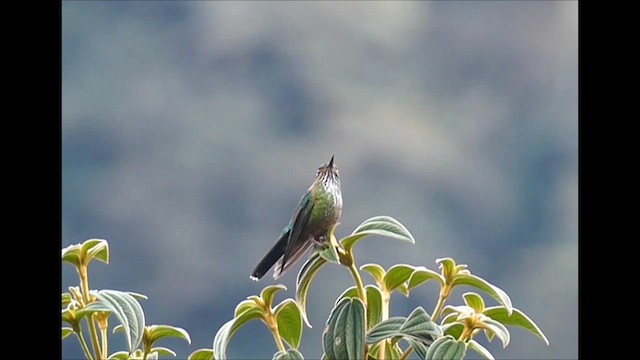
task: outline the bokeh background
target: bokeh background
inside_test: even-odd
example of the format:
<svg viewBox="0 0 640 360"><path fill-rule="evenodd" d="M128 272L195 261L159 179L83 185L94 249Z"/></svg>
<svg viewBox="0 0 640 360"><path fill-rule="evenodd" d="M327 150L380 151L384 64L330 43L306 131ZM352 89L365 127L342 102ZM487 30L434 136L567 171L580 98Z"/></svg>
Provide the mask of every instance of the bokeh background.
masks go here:
<svg viewBox="0 0 640 360"><path fill-rule="evenodd" d="M335 154L342 179L344 210L337 236L348 235L363 219L382 214L393 216L407 226L418 242L414 246L379 237L368 238L356 247L358 264L377 262L386 267L399 262L436 268L435 259L449 256L510 293L514 304L537 322L551 342L549 347L530 333L513 328L511 345L503 350L498 340L487 345L499 359L577 359L578 171L578 3L573 1L455 2L72 2L62 4L62 247L96 237L109 240L112 262L90 267L91 288L139 291L150 298L142 303L149 324L169 324L186 328L193 339L191 346L177 339L164 342L184 359L196 348L210 347L216 330L232 316L235 304L274 282L270 273L258 283L248 280L250 271L275 240L320 165ZM312 286L308 313L313 329L305 329L301 349L308 359L321 357L321 332L335 298L352 282L348 273L337 266L326 266ZM231 342L228 356L239 359L268 358L277 350L268 331L258 321L241 330ZM393 296L391 315L401 315L420 305L431 311L435 305L436 285L425 285L408 298ZM276 299L293 296L298 265L278 281L290 288ZM63 340L63 359L83 357L76 340ZM73 268L62 267L62 291L78 282ZM112 350L124 343L118 333L112 337ZM459 303L466 289L459 289L453 298Z"/></svg>

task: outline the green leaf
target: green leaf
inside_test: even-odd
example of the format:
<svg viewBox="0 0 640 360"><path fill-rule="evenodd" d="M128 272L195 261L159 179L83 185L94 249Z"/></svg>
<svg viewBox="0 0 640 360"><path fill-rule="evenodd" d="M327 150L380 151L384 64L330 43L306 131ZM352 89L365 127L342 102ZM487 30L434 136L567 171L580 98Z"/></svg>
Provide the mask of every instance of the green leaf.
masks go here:
<svg viewBox="0 0 640 360"><path fill-rule="evenodd" d="M396 360L401 358L402 352L399 347L398 344L388 344L385 348L385 359L392 360Z"/></svg>
<svg viewBox="0 0 640 360"><path fill-rule="evenodd" d="M383 286L384 282L384 278L386 273L384 269L379 265L374 263L370 263L372 264L366 264L361 266L360 269L365 271L371 275L379 286Z"/></svg>
<svg viewBox="0 0 640 360"><path fill-rule="evenodd" d="M212 349L201 348L193 352L189 355L188 360L214 360L214 353Z"/></svg>
<svg viewBox="0 0 640 360"><path fill-rule="evenodd" d="M464 324L460 322L456 321L456 322L449 323L442 326L442 330L445 335L447 335L451 336L456 339L459 339L464 329Z"/></svg>
<svg viewBox="0 0 640 360"><path fill-rule="evenodd" d="M62 262L66 262L76 267L80 267L80 258L81 244L73 244L66 247L61 250L61 256Z"/></svg>
<svg viewBox="0 0 640 360"><path fill-rule="evenodd" d="M433 344L428 348L425 359L430 360L440 359L455 360L459 360L463 359L466 351L466 346L464 342L456 340L449 336L446 336L436 339Z"/></svg>
<svg viewBox="0 0 640 360"><path fill-rule="evenodd" d="M521 311L519 309L513 308L510 316L508 312L504 307L499 306L493 307L486 308L483 314L507 326L515 326L523 328L531 332L540 338L549 346L549 341L537 325L526 315Z"/></svg>
<svg viewBox="0 0 640 360"><path fill-rule="evenodd" d="M73 329L68 327L62 327L62 339L64 339L73 333L74 333Z"/></svg>
<svg viewBox="0 0 640 360"><path fill-rule="evenodd" d="M144 341L147 347L152 347L155 342L162 338L169 337L179 338L184 340L191 344L191 340L187 331L181 328L167 325L153 325L145 327Z"/></svg>
<svg viewBox="0 0 640 360"><path fill-rule="evenodd" d="M296 302L292 299L285 299L284 301L277 305L274 311L278 327L278 331L282 339L288 343L292 348L297 349L300 343L302 335L302 316L299 308Z"/></svg>
<svg viewBox="0 0 640 360"><path fill-rule="evenodd" d="M253 309L257 309L261 310L262 308L258 305L254 299L247 299L249 300L244 300L237 305L234 312L234 317L236 317L242 313L248 310Z"/></svg>
<svg viewBox="0 0 640 360"><path fill-rule="evenodd" d="M443 318L441 321L441 325L447 324L453 322L457 320L458 313L450 313L446 315L443 314Z"/></svg>
<svg viewBox="0 0 640 360"><path fill-rule="evenodd" d="M377 286L373 285L365 285L365 290L367 298L367 307L366 311L367 315L367 327L370 328L378 324L382 317L382 295L380 290Z"/></svg>
<svg viewBox="0 0 640 360"><path fill-rule="evenodd" d="M407 318L398 331L403 335L413 337L424 342L429 342L434 338L442 335L442 331L435 322L432 321L430 317L422 307L416 307Z"/></svg>
<svg viewBox="0 0 640 360"><path fill-rule="evenodd" d="M324 332L323 341L323 348L328 357L334 359L364 359L365 337L365 310L364 305L360 299L356 298L344 298L333 309L327 322L327 327Z"/></svg>
<svg viewBox="0 0 640 360"><path fill-rule="evenodd" d="M436 263L438 263L440 268L442 272L442 276L447 280L451 280L454 275L455 275L454 270L456 265L454 260L448 257L444 258L442 258L436 259Z"/></svg>
<svg viewBox="0 0 640 360"><path fill-rule="evenodd" d="M175 352L168 348L164 347L153 347L152 349L151 347L150 353L157 353L159 357L160 356L171 356L176 357L177 355Z"/></svg>
<svg viewBox="0 0 640 360"><path fill-rule="evenodd" d="M482 356L482 358L490 360L494 360L494 359L493 355L489 352L489 350L484 347L476 341L472 339L467 343L468 348L473 350Z"/></svg>
<svg viewBox="0 0 640 360"><path fill-rule="evenodd" d="M504 325L497 321L490 318L485 318L487 319L483 319L481 323L483 328L489 330L494 333L496 337L497 337L501 340L503 344L503 349L507 346L510 340L510 334L508 330Z"/></svg>
<svg viewBox="0 0 640 360"><path fill-rule="evenodd" d="M366 220L356 228L352 234L340 240L341 245L347 252L351 252L351 250L357 241L368 235L379 235L406 241L415 244L415 240L409 231L398 221L392 217L384 216L377 216Z"/></svg>
<svg viewBox="0 0 640 360"><path fill-rule="evenodd" d="M308 327L312 327L307 318L306 309L307 297L311 282L319 270L327 261L320 256L316 251L308 259L301 268L298 274L296 284L296 300L299 306L304 321Z"/></svg>
<svg viewBox="0 0 640 360"><path fill-rule="evenodd" d="M511 314L513 309L510 297L501 289L491 284L485 280L477 276L470 274L463 274L459 273L453 280L452 284L453 286L462 285L467 285L475 287L483 291L494 298L499 303L504 306L509 314Z"/></svg>
<svg viewBox="0 0 640 360"><path fill-rule="evenodd" d="M421 342L409 337L405 338L405 339L413 349L416 354L420 359L424 359L426 356L427 349L428 349L426 345Z"/></svg>
<svg viewBox="0 0 640 360"><path fill-rule="evenodd" d="M75 311L74 315L76 320L80 321L79 320L88 315L99 312L111 312L112 310L109 306L103 303L98 301L99 302L95 302L91 303L84 308L79 310Z"/></svg>
<svg viewBox="0 0 640 360"><path fill-rule="evenodd" d="M62 293L61 300L61 307L64 308L72 301L71 296L69 293L65 292L66 293Z"/></svg>
<svg viewBox="0 0 640 360"><path fill-rule="evenodd" d="M128 360L129 358L129 353L125 351L119 351L112 354L108 357L108 360Z"/></svg>
<svg viewBox="0 0 640 360"><path fill-rule="evenodd" d="M275 354L274 355L272 359L275 360L304 360L303 356L298 350L294 349L288 349L286 352L280 351Z"/></svg>
<svg viewBox="0 0 640 360"><path fill-rule="evenodd" d="M120 332L124 331L124 326L122 324L118 324L120 325L115 326L112 331L112 333Z"/></svg>
<svg viewBox="0 0 640 360"><path fill-rule="evenodd" d="M264 302L266 306L270 309L272 307L273 299L276 293L282 290L286 290L287 289L285 285L279 284L277 285L270 285L264 288L261 292L260 297Z"/></svg>
<svg viewBox="0 0 640 360"><path fill-rule="evenodd" d="M327 246L322 249L318 251L318 254L324 259L329 262L333 263L340 264L340 261L338 253L336 248L330 244L327 245Z"/></svg>
<svg viewBox="0 0 640 360"><path fill-rule="evenodd" d="M463 297L466 305L473 309L477 314L483 313L485 306L484 302L481 296L476 293L471 292L463 293Z"/></svg>
<svg viewBox="0 0 640 360"><path fill-rule="evenodd" d="M411 276L414 270L414 267L409 265L403 264L399 264L393 266L389 269L384 277L384 289L390 293L401 285L405 283Z"/></svg>
<svg viewBox="0 0 640 360"><path fill-rule="evenodd" d="M261 309L252 309L244 312L235 318L227 322L219 329L214 338L213 347L213 351L216 355L218 359L226 359L226 348L232 336L241 326L254 319L261 318L263 314Z"/></svg>
<svg viewBox="0 0 640 360"><path fill-rule="evenodd" d="M141 306L137 300L131 295L125 292L110 290L101 290L96 294L101 303L107 305L116 316L123 326L128 347L130 353L134 351L140 344L143 338L145 323L144 314Z"/></svg>
<svg viewBox="0 0 640 360"><path fill-rule="evenodd" d="M441 287L445 284L444 278L441 275L434 271L421 266L415 268L409 280L408 285L408 290L411 290L416 287L430 280L437 280Z"/></svg>
<svg viewBox="0 0 640 360"><path fill-rule="evenodd" d="M84 242L81 247L81 251L85 259L85 264L88 264L94 258L105 263L109 264L109 251L108 242L103 239L91 239Z"/></svg>
<svg viewBox="0 0 640 360"><path fill-rule="evenodd" d="M146 295L134 292L128 291L126 292L138 300L148 300L148 297Z"/></svg>
<svg viewBox="0 0 640 360"><path fill-rule="evenodd" d="M366 340L367 344L374 344L384 339L390 338L399 335L399 331L402 326L405 322L407 318L403 317L392 317L388 319L379 323L375 326L370 329L367 335Z"/></svg>
<svg viewBox="0 0 640 360"><path fill-rule="evenodd" d="M365 291L367 298L367 307L366 311L367 317L367 327L370 328L374 326L380 322L382 309L382 295L379 288L374 285L365 285ZM359 297L356 286L352 286L343 292L338 298L337 303L344 298L357 298Z"/></svg>

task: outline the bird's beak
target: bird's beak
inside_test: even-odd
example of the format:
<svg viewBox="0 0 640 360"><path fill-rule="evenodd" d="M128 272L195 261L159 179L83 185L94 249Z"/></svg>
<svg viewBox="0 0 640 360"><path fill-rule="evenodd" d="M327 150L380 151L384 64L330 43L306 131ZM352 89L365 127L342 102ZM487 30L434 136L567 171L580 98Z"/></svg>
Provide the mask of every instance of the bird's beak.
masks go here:
<svg viewBox="0 0 640 360"><path fill-rule="evenodd" d="M333 154L328 164L329 169L330 168L333 168L334 159L334 155Z"/></svg>

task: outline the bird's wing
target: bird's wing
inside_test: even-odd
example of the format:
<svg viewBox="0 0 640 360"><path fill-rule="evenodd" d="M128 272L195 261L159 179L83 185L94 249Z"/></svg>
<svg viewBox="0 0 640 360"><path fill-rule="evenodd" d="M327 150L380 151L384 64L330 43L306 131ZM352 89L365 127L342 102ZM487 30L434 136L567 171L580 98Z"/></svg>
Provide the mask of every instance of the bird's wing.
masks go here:
<svg viewBox="0 0 640 360"><path fill-rule="evenodd" d="M302 245L306 243L307 239L300 238L302 231L307 224L314 205L310 191L304 195L299 204L293 217L293 222L289 237L281 263L283 268L284 268L288 260Z"/></svg>

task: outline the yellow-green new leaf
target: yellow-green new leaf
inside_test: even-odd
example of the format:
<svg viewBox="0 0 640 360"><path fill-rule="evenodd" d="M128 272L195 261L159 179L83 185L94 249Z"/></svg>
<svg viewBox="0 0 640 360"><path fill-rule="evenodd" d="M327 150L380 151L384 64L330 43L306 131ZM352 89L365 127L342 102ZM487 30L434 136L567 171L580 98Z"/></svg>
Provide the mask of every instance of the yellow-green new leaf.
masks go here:
<svg viewBox="0 0 640 360"><path fill-rule="evenodd" d="M108 264L109 260L109 251L108 242L103 239L91 239L86 241L82 245L82 254L85 258L83 263L87 264L94 258L98 260Z"/></svg>
<svg viewBox="0 0 640 360"><path fill-rule="evenodd" d="M148 347L152 347L155 342L162 338L168 337L172 337L182 339L186 341L190 344L191 340L187 331L181 328L168 325L152 325L146 327L144 333L144 342Z"/></svg>
<svg viewBox="0 0 640 360"><path fill-rule="evenodd" d="M411 276L414 270L414 266L403 264L399 264L391 267L386 273L383 280L384 282L384 289L390 293L405 283Z"/></svg>
<svg viewBox="0 0 640 360"><path fill-rule="evenodd" d="M472 286L478 289L483 291L495 299L499 303L504 306L508 314L511 314L513 309L511 300L509 296L502 290L496 286L491 284L485 280L477 276L470 274L459 273L455 277L452 284L453 286L462 285L467 285Z"/></svg>
<svg viewBox="0 0 640 360"><path fill-rule="evenodd" d="M286 290L288 288L284 285L282 284L279 284L275 285L270 285L264 288L261 292L260 296L264 302L266 307L270 309L272 307L273 299L276 293L282 290Z"/></svg>
<svg viewBox="0 0 640 360"><path fill-rule="evenodd" d="M234 317L237 317L244 312L251 309L261 309L260 305L256 303L255 299L251 298L253 299L249 299L241 301L236 307L234 313Z"/></svg>
<svg viewBox="0 0 640 360"><path fill-rule="evenodd" d="M361 265L360 269L365 271L371 275L374 279L377 285L381 287L384 285L384 278L386 274L386 272L380 265L373 263L369 264Z"/></svg>
<svg viewBox="0 0 640 360"><path fill-rule="evenodd" d="M214 353L212 349L208 349L202 348L195 351L189 355L188 360L214 360Z"/></svg>
<svg viewBox="0 0 640 360"><path fill-rule="evenodd" d="M297 349L300 343L302 335L302 316L297 303L292 299L286 299L276 306L274 310L279 332L281 338L289 344L293 349Z"/></svg>
<svg viewBox="0 0 640 360"><path fill-rule="evenodd" d="M68 327L62 327L62 339L64 339L73 333L74 333L73 329Z"/></svg>
<svg viewBox="0 0 640 360"><path fill-rule="evenodd" d="M160 356L171 356L176 357L177 355L174 351L168 348L164 347L153 347L152 349L151 347L150 353L157 353L159 357Z"/></svg>
<svg viewBox="0 0 640 360"><path fill-rule="evenodd" d="M296 284L296 300L298 304L304 321L307 326L311 328L312 327L308 320L306 312L307 297L310 286L313 279L319 270L327 261L318 254L318 252L314 252L304 264L301 268L298 274Z"/></svg>
<svg viewBox="0 0 640 360"><path fill-rule="evenodd" d="M370 235L379 235L409 242L415 245L415 240L407 228L394 218L387 216L377 216L366 220L356 228L352 234L340 240L342 246L349 254L355 243L364 237Z"/></svg>
<svg viewBox="0 0 640 360"><path fill-rule="evenodd" d="M226 359L226 348L233 334L243 325L252 320L260 318L263 316L261 309L252 309L244 312L235 318L226 323L219 329L214 338L213 347L213 351L220 360Z"/></svg>
<svg viewBox="0 0 640 360"><path fill-rule="evenodd" d="M416 287L430 280L436 280L442 288L445 283L444 278L438 273L423 266L415 267L415 268L409 280L408 285L408 290L411 290Z"/></svg>
<svg viewBox="0 0 640 360"><path fill-rule="evenodd" d="M108 357L108 360L128 360L129 358L129 353L125 351L119 351L112 354Z"/></svg>
<svg viewBox="0 0 640 360"><path fill-rule="evenodd" d="M503 307L490 307L485 309L483 314L507 326L515 326L523 328L531 332L537 336L549 346L549 341L538 326L525 314L517 308L513 308L511 314Z"/></svg>
<svg viewBox="0 0 640 360"><path fill-rule="evenodd" d="M475 293L471 292L468 292L463 294L464 302L465 300L466 305L473 309L475 312L479 314L483 312L485 308L485 305L483 300L481 296Z"/></svg>

